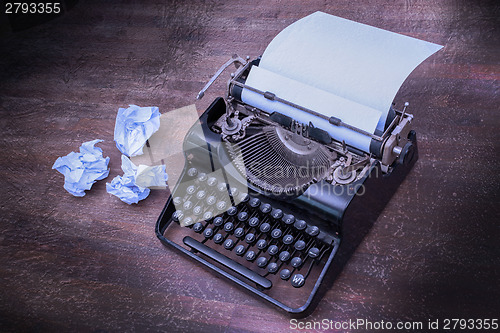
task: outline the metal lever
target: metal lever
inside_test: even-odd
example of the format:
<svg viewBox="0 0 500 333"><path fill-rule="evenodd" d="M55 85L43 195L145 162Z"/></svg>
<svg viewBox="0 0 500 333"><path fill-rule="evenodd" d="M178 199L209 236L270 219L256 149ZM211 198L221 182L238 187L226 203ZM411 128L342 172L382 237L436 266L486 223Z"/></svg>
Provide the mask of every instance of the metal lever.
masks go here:
<svg viewBox="0 0 500 333"><path fill-rule="evenodd" d="M245 65L247 61L246 61L240 57L236 54L234 54L231 59L227 61L224 65L222 65L219 69L198 94L196 98L196 99L201 100L199 99L203 98L205 92L220 75L224 70L232 64L237 62L241 64L241 65Z"/></svg>

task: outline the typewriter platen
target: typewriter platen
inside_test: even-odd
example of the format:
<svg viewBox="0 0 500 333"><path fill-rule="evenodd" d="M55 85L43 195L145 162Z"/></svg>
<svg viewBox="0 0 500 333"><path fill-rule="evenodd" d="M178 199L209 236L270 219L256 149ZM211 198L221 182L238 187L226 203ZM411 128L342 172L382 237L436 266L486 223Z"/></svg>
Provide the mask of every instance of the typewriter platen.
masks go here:
<svg viewBox="0 0 500 333"><path fill-rule="evenodd" d="M400 111L391 105L381 128L372 133L343 121L340 117L313 109L285 98L269 89L264 90L248 83L252 70L261 65L261 57L251 61L235 56L224 64L199 94L198 98L203 97L205 91L226 68L234 64L236 69L229 80L226 97L215 100L186 135L183 146L186 163L179 182L174 189L156 225L157 236L165 244L178 250L258 296L292 314L303 315L309 313L346 262L417 159L418 155L416 135L411 126L413 116L406 112L406 106ZM335 130L331 131L329 127L342 129L369 141L368 145L358 144L352 140L343 140ZM278 104L308 117L309 122L304 122L274 106ZM263 101L252 103L248 97L249 92ZM262 107L270 102L273 107Z"/></svg>

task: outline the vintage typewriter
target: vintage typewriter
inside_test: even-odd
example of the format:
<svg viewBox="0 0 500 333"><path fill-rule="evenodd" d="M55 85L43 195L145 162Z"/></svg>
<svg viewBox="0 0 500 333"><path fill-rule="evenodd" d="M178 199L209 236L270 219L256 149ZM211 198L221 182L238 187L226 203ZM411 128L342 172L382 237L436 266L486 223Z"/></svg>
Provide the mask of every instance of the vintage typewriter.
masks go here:
<svg viewBox="0 0 500 333"><path fill-rule="evenodd" d="M406 112L406 105L401 111L389 104L383 131L374 134L346 123L338 117L324 114L286 99L270 90L262 90L247 83L251 71L260 65L262 57L249 61L235 55L225 63L197 96L202 98L205 91L226 68L234 64L236 68L228 82L227 95L214 101L187 134L183 146L186 162L180 180L173 190L156 225L157 236L165 244L176 249L256 295L292 314L306 314L311 310L342 268L399 185L418 158L416 134L411 128L413 116ZM315 119L322 119L333 128L342 128L369 138L369 149L360 149L339 138L334 138L325 126L315 126ZM267 109L251 104L243 97L246 90L266 102L279 103L307 115L311 120L307 124L273 108Z"/></svg>

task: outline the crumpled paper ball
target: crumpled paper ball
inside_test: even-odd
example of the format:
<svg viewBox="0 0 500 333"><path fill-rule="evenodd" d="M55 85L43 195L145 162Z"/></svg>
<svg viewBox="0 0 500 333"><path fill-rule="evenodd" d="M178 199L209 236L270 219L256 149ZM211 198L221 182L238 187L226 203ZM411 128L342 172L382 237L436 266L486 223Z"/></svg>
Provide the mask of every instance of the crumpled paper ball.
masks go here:
<svg viewBox="0 0 500 333"><path fill-rule="evenodd" d="M72 152L65 156L58 158L51 169L55 169L65 176L64 188L73 195L79 197L83 197L85 194L84 190L90 190L92 185L98 180L101 180L105 178L109 175L108 162L109 164L109 157L103 158L102 149L94 145L103 141L98 139L96 140L86 142L81 145L79 153Z"/></svg>
<svg viewBox="0 0 500 333"><path fill-rule="evenodd" d="M141 200L145 199L151 191L147 188L136 185L136 178L137 168L130 160L126 155L122 155L122 169L125 175L121 176L117 176L113 179L111 183L106 183L106 188L107 192L116 196L121 200L129 205L133 203L137 203Z"/></svg>
<svg viewBox="0 0 500 333"><path fill-rule="evenodd" d="M115 123L114 138L117 148L125 155L130 157L143 154L143 147L149 137L160 128L160 113L158 107L141 107L134 105L130 105L129 108L119 108Z"/></svg>

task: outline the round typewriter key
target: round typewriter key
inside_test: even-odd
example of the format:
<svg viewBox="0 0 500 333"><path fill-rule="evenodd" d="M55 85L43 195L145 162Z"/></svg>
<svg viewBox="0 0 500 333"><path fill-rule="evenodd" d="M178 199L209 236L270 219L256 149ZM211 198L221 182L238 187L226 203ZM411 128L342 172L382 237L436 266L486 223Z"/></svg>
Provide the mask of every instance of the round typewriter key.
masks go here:
<svg viewBox="0 0 500 333"><path fill-rule="evenodd" d="M270 232L268 231L271 229L271 225L268 223L263 223L260 227L260 231L264 233Z"/></svg>
<svg viewBox="0 0 500 333"><path fill-rule="evenodd" d="M207 221L208 222L212 219L213 215L212 212L208 211L203 214L203 219Z"/></svg>
<svg viewBox="0 0 500 333"><path fill-rule="evenodd" d="M268 253L272 256L276 255L279 251L279 248L275 245L270 245L268 249Z"/></svg>
<svg viewBox="0 0 500 333"><path fill-rule="evenodd" d="M189 226L193 224L194 222L194 220L190 217L186 217L182 220L181 225L182 226Z"/></svg>
<svg viewBox="0 0 500 333"><path fill-rule="evenodd" d="M206 173L199 173L197 179L199 182L203 182L207 180L207 176Z"/></svg>
<svg viewBox="0 0 500 333"><path fill-rule="evenodd" d="M246 253L246 260L251 261L255 260L256 256L255 252L251 250Z"/></svg>
<svg viewBox="0 0 500 333"><path fill-rule="evenodd" d="M318 248L315 247L311 248L308 252L308 256L312 258L313 258L313 259L318 257L320 253L320 250Z"/></svg>
<svg viewBox="0 0 500 333"><path fill-rule="evenodd" d="M279 229L274 229L271 233L271 237L275 239L277 239L281 237L282 235L282 231Z"/></svg>
<svg viewBox="0 0 500 333"><path fill-rule="evenodd" d="M245 234L245 230L243 228L239 227L240 228L235 229L234 234L237 238L242 238Z"/></svg>
<svg viewBox="0 0 500 333"><path fill-rule="evenodd" d="M236 207L232 206L227 209L227 213L229 216L233 216L237 214L238 213L238 209Z"/></svg>
<svg viewBox="0 0 500 333"><path fill-rule="evenodd" d="M224 248L228 250L231 250L234 246L235 244L233 240L231 239L226 239L226 241L224 243Z"/></svg>
<svg viewBox="0 0 500 333"><path fill-rule="evenodd" d="M233 198L237 196L238 196L239 192L239 191L236 187L232 187L231 189L230 187L230 191L229 193Z"/></svg>
<svg viewBox="0 0 500 333"><path fill-rule="evenodd" d="M221 184L220 182L217 186L217 190L220 192L226 192L227 190L227 184L223 182Z"/></svg>
<svg viewBox="0 0 500 333"><path fill-rule="evenodd" d="M245 240L248 244L253 244L255 241L255 235L252 233L250 233L246 235Z"/></svg>
<svg viewBox="0 0 500 333"><path fill-rule="evenodd" d="M259 250L264 250L267 246L268 245L266 240L265 239L261 239L257 241L256 245Z"/></svg>
<svg viewBox="0 0 500 333"><path fill-rule="evenodd" d="M189 201L184 202L183 207L185 210L189 210L193 207L193 203L192 202L188 200Z"/></svg>
<svg viewBox="0 0 500 333"><path fill-rule="evenodd" d="M243 211L239 213L238 214L238 220L242 222L246 221L248 218L248 213L244 211Z"/></svg>
<svg viewBox="0 0 500 333"><path fill-rule="evenodd" d="M176 222L178 222L184 218L184 214L182 210L176 210L172 215L172 219Z"/></svg>
<svg viewBox="0 0 500 333"><path fill-rule="evenodd" d="M303 240L299 240L294 244L294 248L299 251L303 250L306 246L306 244Z"/></svg>
<svg viewBox="0 0 500 333"><path fill-rule="evenodd" d="M294 257L293 259L292 257L291 263L290 261L292 267L297 268L299 268L302 264L302 259L299 257Z"/></svg>
<svg viewBox="0 0 500 333"><path fill-rule="evenodd" d="M203 210L201 206L197 206L193 208L193 214L196 216L198 216L202 214L203 212Z"/></svg>
<svg viewBox="0 0 500 333"><path fill-rule="evenodd" d="M306 229L307 225L305 221L301 220L297 220L296 222L295 220L294 226L297 230L301 231L305 229Z"/></svg>
<svg viewBox="0 0 500 333"><path fill-rule="evenodd" d="M195 168L189 168L187 172L188 176L193 177L197 175L198 174L198 170Z"/></svg>
<svg viewBox="0 0 500 333"><path fill-rule="evenodd" d="M244 255L246 249L245 246L240 244L241 245L236 246L235 251L235 253L239 256L243 256L243 253Z"/></svg>
<svg viewBox="0 0 500 333"><path fill-rule="evenodd" d="M257 208L259 207L261 203L260 199L256 198L253 198L249 200L249 206L253 208Z"/></svg>
<svg viewBox="0 0 500 333"><path fill-rule="evenodd" d="M188 186L186 190L186 193L190 195L194 194L196 190L196 187L193 185L189 186Z"/></svg>
<svg viewBox="0 0 500 333"><path fill-rule="evenodd" d="M316 226L309 226L308 228L307 226L306 233L312 237L314 237L318 235L320 231L318 227Z"/></svg>
<svg viewBox="0 0 500 333"><path fill-rule="evenodd" d="M265 203L260 206L260 211L265 214L269 213L270 211L271 213L272 207L270 204L266 203Z"/></svg>
<svg viewBox="0 0 500 333"><path fill-rule="evenodd" d="M203 233L205 238L209 238L213 236L213 232L214 233L212 228L207 228L203 231L205 232Z"/></svg>
<svg viewBox="0 0 500 333"><path fill-rule="evenodd" d="M234 229L234 226L232 222L227 222L224 226L224 230L229 233L230 232Z"/></svg>
<svg viewBox="0 0 500 333"><path fill-rule="evenodd" d="M200 233L203 229L203 224L199 222L198 222L193 225L193 229L196 233Z"/></svg>
<svg viewBox="0 0 500 333"><path fill-rule="evenodd" d="M203 190L199 190L201 191L198 191L196 195L197 199L199 199L200 200L205 198L206 196L206 192Z"/></svg>
<svg viewBox="0 0 500 333"><path fill-rule="evenodd" d="M246 203L250 200L250 196L246 193L241 193L239 196L239 201L242 203Z"/></svg>
<svg viewBox="0 0 500 333"><path fill-rule="evenodd" d="M215 186L218 183L216 178L215 177L211 177L207 179L207 185L211 187Z"/></svg>
<svg viewBox="0 0 500 333"><path fill-rule="evenodd" d="M219 227L220 227L223 223L224 222L222 217L217 217L215 218L214 218L213 222L214 226Z"/></svg>
<svg viewBox="0 0 500 333"><path fill-rule="evenodd" d="M289 260L290 258L290 253L288 251L284 251L279 254L279 259L283 262L285 262Z"/></svg>
<svg viewBox="0 0 500 333"><path fill-rule="evenodd" d="M283 211L280 209L273 209L271 212L271 214L272 218L277 219L281 219L283 216Z"/></svg>
<svg viewBox="0 0 500 333"><path fill-rule="evenodd" d="M224 238L222 234L218 233L213 237L213 241L217 244L219 244L223 242Z"/></svg>
<svg viewBox="0 0 500 333"><path fill-rule="evenodd" d="M272 262L273 263L269 263L268 268L267 266L268 272L273 274L277 272L279 267L277 264L278 263Z"/></svg>
<svg viewBox="0 0 500 333"><path fill-rule="evenodd" d="M289 214L285 214L282 219L283 222L287 225L293 224L295 222L295 218L294 215Z"/></svg>
<svg viewBox="0 0 500 333"><path fill-rule="evenodd" d="M214 205L216 202L216 197L214 196L209 196L208 198L207 196L206 202L209 206Z"/></svg>
<svg viewBox="0 0 500 333"><path fill-rule="evenodd" d="M177 206L181 204L182 202L182 198L178 196L176 197L174 197L173 200L174 205Z"/></svg>
<svg viewBox="0 0 500 333"><path fill-rule="evenodd" d="M256 227L260 224L260 220L256 217L252 217L251 219L250 217L248 224L252 227Z"/></svg>
<svg viewBox="0 0 500 333"><path fill-rule="evenodd" d="M303 286L305 282L305 279L302 274L295 274L292 278L291 283L293 287L298 288Z"/></svg>
<svg viewBox="0 0 500 333"><path fill-rule="evenodd" d="M289 269L284 269L282 270L281 270L280 274L280 278L284 280L286 280L290 277L291 273Z"/></svg>
<svg viewBox="0 0 500 333"><path fill-rule="evenodd" d="M219 201L216 206L219 211L223 211L225 210L227 206L226 202L222 201Z"/></svg>
<svg viewBox="0 0 500 333"><path fill-rule="evenodd" d="M288 234L283 237L283 243L287 245L291 244L292 242L293 244L294 238L292 235Z"/></svg>
<svg viewBox="0 0 500 333"><path fill-rule="evenodd" d="M256 262L258 267L263 268L267 266L268 260L266 257L259 257Z"/></svg>

